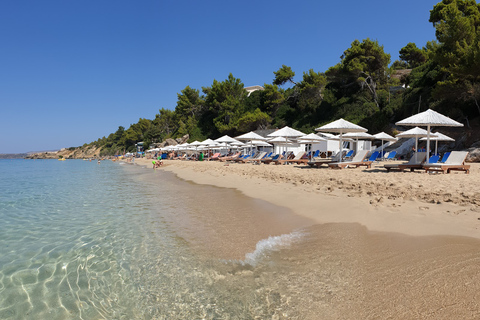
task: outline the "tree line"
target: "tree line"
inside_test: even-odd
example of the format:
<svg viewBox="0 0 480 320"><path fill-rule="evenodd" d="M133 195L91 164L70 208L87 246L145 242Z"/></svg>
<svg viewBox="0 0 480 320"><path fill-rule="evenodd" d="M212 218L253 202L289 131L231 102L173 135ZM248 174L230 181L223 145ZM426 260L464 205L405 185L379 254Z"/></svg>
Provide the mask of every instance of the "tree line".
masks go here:
<svg viewBox="0 0 480 320"><path fill-rule="evenodd" d="M474 0L443 0L432 8L429 19L436 31L436 40L428 41L420 49L415 43L408 43L399 51L399 60L391 62L391 57L377 41L372 39L354 40L341 56L339 63L324 72L317 72L312 69L303 72L302 81L294 82L295 72L289 66L283 65L273 73L272 82L263 84L263 89L248 94L241 80L231 74L223 81L214 80L210 86L197 89L187 86L180 92L174 110L161 108L153 120L142 118L127 129L120 126L117 131L88 145L102 148L102 155L111 155L134 150L136 142L143 141L145 146L171 138L181 137L188 134L191 141L218 137L225 134L233 136L253 130L289 126L308 133L317 127L341 117L368 128L370 132L388 130L389 124L428 108L434 109L469 125L469 121L480 116L480 5Z"/></svg>

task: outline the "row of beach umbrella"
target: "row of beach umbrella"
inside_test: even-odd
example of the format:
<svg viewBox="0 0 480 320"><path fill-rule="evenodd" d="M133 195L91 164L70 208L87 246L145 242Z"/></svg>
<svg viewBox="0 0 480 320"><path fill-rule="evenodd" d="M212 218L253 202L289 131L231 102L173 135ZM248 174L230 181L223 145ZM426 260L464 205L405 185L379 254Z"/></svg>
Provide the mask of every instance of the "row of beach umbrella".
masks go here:
<svg viewBox="0 0 480 320"><path fill-rule="evenodd" d="M384 141L394 141L398 138L415 138L415 150L418 150L418 138L424 138L427 142L427 150L430 150L430 141L436 141L435 153L437 153L438 141L453 141L453 139L438 132L434 134L430 132L431 127L444 126L455 127L464 125L433 110L429 109L427 111L414 115L396 123L396 125L403 126L414 126L413 129L398 134L395 138L383 132L373 135L368 134L367 129L343 119L340 119L315 129L315 131L322 132L324 138L314 133L307 134L287 126L272 133L264 137L252 131L235 138L226 135L215 140L207 139L201 142L195 141L189 144L186 143L181 145L171 146L159 149L153 149L147 151L193 150L218 149L225 148L244 148L258 146L271 146L270 142L285 146L295 140L299 143L317 143L321 141L330 140L334 139L339 141L339 150L342 151L343 141L351 141L356 140L358 146L358 140L374 139L382 141L382 155L383 151ZM420 126L427 127L426 130L419 128ZM338 136L329 134L327 133L337 133Z"/></svg>

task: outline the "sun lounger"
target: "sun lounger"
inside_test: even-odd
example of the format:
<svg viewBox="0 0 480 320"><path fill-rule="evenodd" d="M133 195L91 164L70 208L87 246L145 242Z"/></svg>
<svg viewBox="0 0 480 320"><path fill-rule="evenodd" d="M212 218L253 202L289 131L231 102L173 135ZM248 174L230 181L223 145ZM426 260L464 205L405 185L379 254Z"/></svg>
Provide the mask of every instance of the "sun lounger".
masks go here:
<svg viewBox="0 0 480 320"><path fill-rule="evenodd" d="M295 163L299 164L301 163L305 163L307 159L302 159L302 158L305 154L305 152L299 152L293 159L279 160L278 161L276 164L282 164Z"/></svg>
<svg viewBox="0 0 480 320"><path fill-rule="evenodd" d="M320 167L324 164L327 164L337 162L341 159L340 158L341 153L339 152L334 156L330 158L316 158L311 161L307 162L307 164L311 167L315 167L319 168Z"/></svg>
<svg viewBox="0 0 480 320"><path fill-rule="evenodd" d="M408 162L400 164L384 164L385 170L386 168L388 172L392 170L398 170L403 172L404 170L409 169L410 171L414 171L416 169L422 169L423 167L423 163L425 162L426 158L426 152L416 152L410 159Z"/></svg>
<svg viewBox="0 0 480 320"><path fill-rule="evenodd" d="M229 156L221 157L220 156L218 160L220 161L224 161L233 160L239 157L240 157L241 153L242 152L237 152L236 154Z"/></svg>
<svg viewBox="0 0 480 320"><path fill-rule="evenodd" d="M423 166L426 172L438 172L449 173L453 170L458 171L465 171L466 174L468 174L470 169L470 165L465 165L465 160L468 154L468 151L452 151L445 163L428 163Z"/></svg>
<svg viewBox="0 0 480 320"><path fill-rule="evenodd" d="M255 157L251 157L243 160L244 161L239 161L244 163L251 162L261 161L263 157L268 153L265 152L260 152L256 154Z"/></svg>
<svg viewBox="0 0 480 320"><path fill-rule="evenodd" d="M329 168L335 169L341 169L347 167L353 167L357 168L360 166L366 165L369 168L371 166L371 162L370 164L366 164L365 159L368 153L368 150L360 150L350 161L338 162L330 163L328 164Z"/></svg>
<svg viewBox="0 0 480 320"><path fill-rule="evenodd" d="M221 154L219 153L215 153L213 156L208 159L209 160L218 160Z"/></svg>
<svg viewBox="0 0 480 320"><path fill-rule="evenodd" d="M397 153L396 151L393 151L389 152L387 158L386 156L385 160L394 160Z"/></svg>
<svg viewBox="0 0 480 320"><path fill-rule="evenodd" d="M428 160L428 162L426 163L431 164L436 163L438 162L440 157L438 156L440 155L432 155Z"/></svg>
<svg viewBox="0 0 480 320"><path fill-rule="evenodd" d="M448 152L444 153L444 154L440 162L441 163L445 163L445 162L448 158L451 153L452 152Z"/></svg>
<svg viewBox="0 0 480 320"><path fill-rule="evenodd" d="M277 159L281 159L282 155L281 154L277 154L272 157L273 158L267 159L262 159L261 162L265 164L271 164L269 163L279 160Z"/></svg>

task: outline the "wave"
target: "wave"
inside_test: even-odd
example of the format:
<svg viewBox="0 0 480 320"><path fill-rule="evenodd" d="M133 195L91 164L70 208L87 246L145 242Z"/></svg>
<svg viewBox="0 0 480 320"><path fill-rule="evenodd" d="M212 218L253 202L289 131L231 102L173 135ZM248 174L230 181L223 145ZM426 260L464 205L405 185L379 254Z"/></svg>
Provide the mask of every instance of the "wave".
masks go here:
<svg viewBox="0 0 480 320"><path fill-rule="evenodd" d="M266 239L263 239L258 242L254 251L246 254L244 260L234 261L243 265L249 265L254 267L261 261L265 258L269 256L269 254L291 246L294 243L300 240L304 235L304 233L299 231L295 231L289 234L285 234L278 236L271 236Z"/></svg>

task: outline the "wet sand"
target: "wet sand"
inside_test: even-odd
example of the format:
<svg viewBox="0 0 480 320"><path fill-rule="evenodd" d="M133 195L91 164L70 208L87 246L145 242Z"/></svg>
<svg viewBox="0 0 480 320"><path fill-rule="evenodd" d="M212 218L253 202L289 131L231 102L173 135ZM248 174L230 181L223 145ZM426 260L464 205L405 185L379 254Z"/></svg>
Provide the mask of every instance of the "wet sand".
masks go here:
<svg viewBox="0 0 480 320"><path fill-rule="evenodd" d="M216 209L198 214L193 225L198 227L197 231L207 229L219 231L203 235L198 248L210 242L212 258L237 257L251 250L254 242L267 235L301 230L304 235L301 240L270 254L270 261L275 265L260 265L253 268L228 265L217 266L213 286L256 288L256 294L269 314L278 319L472 319L480 318L480 231L479 193L476 188L480 167L474 163L470 175L456 173L448 175L416 173L385 173L378 165L368 170L357 169L333 170L327 168L311 169L293 166L275 166L205 162L166 161L166 166L156 172L170 171L181 178L205 186L193 199L204 204L219 202L223 207L234 201L214 185L239 191L236 215ZM280 206L269 213L258 215L263 200ZM256 210L242 210L242 204L253 198L261 201L249 203L254 206L260 205ZM194 244L198 239L193 232L188 236ZM212 198L212 194L219 195L222 199ZM208 228L202 228L202 223L209 223Z"/></svg>

